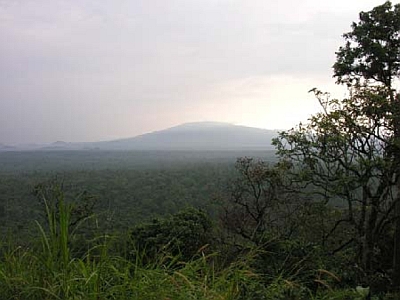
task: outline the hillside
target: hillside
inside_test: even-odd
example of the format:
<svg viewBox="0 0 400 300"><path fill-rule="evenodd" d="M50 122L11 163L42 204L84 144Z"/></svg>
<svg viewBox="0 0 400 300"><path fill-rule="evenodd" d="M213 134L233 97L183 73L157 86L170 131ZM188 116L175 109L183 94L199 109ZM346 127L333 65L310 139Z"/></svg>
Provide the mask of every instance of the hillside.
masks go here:
<svg viewBox="0 0 400 300"><path fill-rule="evenodd" d="M25 145L19 145L14 147L0 146L0 151L43 150L47 151L78 150L136 150L145 151L149 150L168 151L178 150L195 151L219 151L266 150L273 150L274 148L271 144L272 139L277 135L277 131L216 122L198 122L196 123L187 123L166 129L145 134L130 138L107 141L96 142L74 143L59 141L49 144L41 145L37 144Z"/></svg>
<svg viewBox="0 0 400 300"><path fill-rule="evenodd" d="M234 125L226 123L208 122L200 122L198 123L188 123L163 130L150 133L131 138L97 143L93 143L92 146L103 150L265 150L272 150L271 140L277 135L277 131Z"/></svg>

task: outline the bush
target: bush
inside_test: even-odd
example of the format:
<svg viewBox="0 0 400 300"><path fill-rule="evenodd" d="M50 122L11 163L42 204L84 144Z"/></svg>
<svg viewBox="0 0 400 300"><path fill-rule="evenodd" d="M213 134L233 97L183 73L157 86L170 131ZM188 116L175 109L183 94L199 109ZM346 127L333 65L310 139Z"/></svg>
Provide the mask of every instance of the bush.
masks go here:
<svg viewBox="0 0 400 300"><path fill-rule="evenodd" d="M180 255L183 260L187 261L197 253L199 249L211 242L211 236L210 232L212 228L212 224L210 219L203 211L192 208L188 208L177 213L167 218L163 218L155 219L151 222L145 223L137 226L132 230L133 252L135 256L140 253L145 258L152 259L162 252L175 256Z"/></svg>

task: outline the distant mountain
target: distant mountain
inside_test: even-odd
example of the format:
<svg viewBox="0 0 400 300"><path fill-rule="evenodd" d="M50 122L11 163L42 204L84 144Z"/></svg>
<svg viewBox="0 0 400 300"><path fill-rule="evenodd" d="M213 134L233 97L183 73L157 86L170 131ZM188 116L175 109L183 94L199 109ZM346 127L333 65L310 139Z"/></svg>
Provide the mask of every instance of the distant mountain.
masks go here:
<svg viewBox="0 0 400 300"><path fill-rule="evenodd" d="M79 143L69 143L62 141L58 141L51 144L41 147L41 150L64 150L74 148L76 148L76 145Z"/></svg>
<svg viewBox="0 0 400 300"><path fill-rule="evenodd" d="M91 143L92 148L108 150L269 150L273 149L271 142L273 138L277 136L277 131L234 125L228 123L210 122L199 122L195 123L188 123L163 130L141 135L136 137L105 142Z"/></svg>
<svg viewBox="0 0 400 300"><path fill-rule="evenodd" d="M16 150L16 147L7 145L0 143L0 151L11 151Z"/></svg>
<svg viewBox="0 0 400 300"><path fill-rule="evenodd" d="M149 133L130 138L98 142L76 143L70 143L62 141L58 141L50 144L41 145L37 144L22 145L15 147L0 145L0 151L39 151L88 150L140 150L144 151L149 150L187 150L191 151L198 150L270 150L275 149L271 144L272 139L279 133L275 130L267 130L263 129L216 122L198 122L196 123L187 123L163 130Z"/></svg>

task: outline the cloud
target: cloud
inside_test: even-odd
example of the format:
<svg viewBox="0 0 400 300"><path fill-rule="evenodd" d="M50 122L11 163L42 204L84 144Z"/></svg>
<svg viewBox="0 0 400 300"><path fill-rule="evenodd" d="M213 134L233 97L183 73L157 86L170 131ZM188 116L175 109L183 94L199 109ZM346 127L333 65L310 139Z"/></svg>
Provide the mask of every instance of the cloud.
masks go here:
<svg viewBox="0 0 400 300"><path fill-rule="evenodd" d="M0 87L0 143L14 143L28 141L50 141L59 140L78 141L130 136L188 121L206 120L248 122L255 120L264 126L279 127L283 124L281 115L284 110L289 121L297 117L288 113L314 81L313 86L331 81L331 66L334 62L336 49L342 44L341 34L349 30L351 22L355 20L360 10L368 10L381 1L339 1L331 2L311 0L294 1L192 0L83 1L49 0L0 0ZM263 113L270 122L261 123Z"/></svg>

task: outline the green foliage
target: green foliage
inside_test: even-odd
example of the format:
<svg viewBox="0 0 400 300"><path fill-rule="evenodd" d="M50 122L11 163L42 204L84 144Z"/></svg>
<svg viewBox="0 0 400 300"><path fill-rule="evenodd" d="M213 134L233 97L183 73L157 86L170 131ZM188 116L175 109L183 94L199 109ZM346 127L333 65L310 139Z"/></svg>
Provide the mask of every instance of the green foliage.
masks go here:
<svg viewBox="0 0 400 300"><path fill-rule="evenodd" d="M285 174L287 170L285 165L271 165L263 161L259 161L246 157L238 159L236 165L237 177L232 183L231 193L230 197L223 202L223 211L221 215L221 219L228 232L251 243L260 246L272 236L275 238L289 235L295 222L296 216L294 212L302 205L302 201L297 197L293 197L285 182L286 178Z"/></svg>
<svg viewBox="0 0 400 300"><path fill-rule="evenodd" d="M200 249L211 242L211 236L212 226L211 221L205 212L192 208L188 208L177 213L168 218L155 219L151 222L136 226L132 231L133 250L137 253L145 252L145 256L153 259L162 252L170 254L173 256L181 255L183 260L187 260L195 255Z"/></svg>
<svg viewBox="0 0 400 300"><path fill-rule="evenodd" d="M399 76L400 66L399 58L400 54L400 4L393 5L388 1L368 12L361 12L359 16L360 22L352 24L352 31L343 35L346 41L345 46L339 48L337 54L337 61L334 65L334 76L338 78L338 83L347 83L351 85L355 83L360 83L360 79L378 81L391 89L392 83L392 79Z"/></svg>
<svg viewBox="0 0 400 300"><path fill-rule="evenodd" d="M186 206L199 207L212 214L216 215L216 207L212 200L218 195L225 193L226 187L234 169L235 153L226 154L225 158L217 159L205 157L202 163L196 154L180 153L189 157L178 159L179 154L163 153L122 153L118 152L110 153L94 153L92 157L84 153L54 153L46 157L48 153L0 153L0 166L6 166L0 169L0 204L4 209L4 213L0 220L0 231L4 234L11 231L23 240L30 230L30 223L43 217L41 202L31 193L34 187L43 182L51 183L56 178L64 182L63 189L68 201L83 199L87 190L86 195L95 196L95 205L92 211L105 216L98 225L109 232L127 230L133 226L151 218L176 213ZM24 172L19 169L21 165L26 166L28 171ZM64 162L70 162L69 167L64 166ZM44 165L46 170L40 170ZM194 160L190 161L193 156Z"/></svg>
<svg viewBox="0 0 400 300"><path fill-rule="evenodd" d="M389 97L384 90L378 87L369 89L365 88L355 90L351 97L342 100L331 99L326 95L314 89L324 111L311 117L309 122L281 134L275 143L282 160L291 163L290 173L300 185L305 185L309 187L307 191L313 194L314 202L336 206L331 222L322 234L322 241L327 250L334 254L352 248L353 261L361 266L365 273L364 280L368 280L368 274L377 269L387 269L391 266L383 266L380 245L385 232L391 229L394 206L397 200L393 192L396 184L396 162L387 154L392 144L392 122L382 108Z"/></svg>
<svg viewBox="0 0 400 300"><path fill-rule="evenodd" d="M312 89L320 104L321 112L311 117L307 123L282 133L274 142L278 151L279 161L274 165L246 157L236 161L236 178L233 174L232 153L225 157L212 152L207 160L199 153L114 153L98 152L66 153L30 153L27 161L26 153L0 154L0 225L12 234L22 230L30 220L39 219L41 208L45 213L44 222L37 221L38 233L17 246L22 237L0 247L0 296L7 299L298 299L397 299L399 295L387 293L392 268L400 283L400 264L392 262L392 255L397 251L400 258L400 243L392 247L394 238L400 229L400 196L400 95L392 88L400 73L400 5L387 2L368 12L361 12L359 23L353 23L351 32L344 34L346 44L339 49L333 71L338 83L348 85L350 93L345 99L331 99L329 94ZM93 214L95 198L84 192L75 194L76 186L83 186L98 196L97 207L100 217L95 227L84 226ZM36 185L52 176L54 172L63 172L63 179L72 183L69 187ZM36 186L35 195L39 203L26 195L31 186ZM217 213L213 198L223 199L223 206ZM223 228L211 218L221 212ZM201 207L205 210L192 209L180 210L188 206ZM129 237L120 233L127 228ZM152 222L140 223L152 217ZM232 186L229 192L227 185L230 181Z"/></svg>
<svg viewBox="0 0 400 300"><path fill-rule="evenodd" d="M273 299L282 300L291 299L296 300L309 299L309 290L303 286L280 277L276 277L273 282L268 285L265 295L265 299Z"/></svg>
<svg viewBox="0 0 400 300"><path fill-rule="evenodd" d="M371 286L374 291L380 291L382 285L389 288L389 280L384 284L379 283L375 286L372 274L381 271L384 279L394 269L398 269L392 279L397 279L400 283L400 263L385 264L387 256L394 256L396 262L400 254L400 243L394 247L393 253L382 245L383 240L390 244L388 233L394 229L395 222L399 222L399 192L400 156L399 146L400 130L399 95L394 88L393 81L399 78L400 64L399 60L400 52L400 6L386 2L370 11L360 13L360 22L352 24L352 31L343 35L347 43L337 51L337 60L334 66L334 74L339 84L346 83L349 88L349 96L343 99L331 99L329 94L312 89L323 110L310 118L308 122L281 134L274 142L282 161L291 166L289 172L300 185L308 185L308 191L314 194L314 201L336 206L335 213L339 215L322 237L324 246L333 254L343 252L352 253L351 261L360 267L361 275L358 280ZM340 240L340 245L333 245ZM400 228L400 222L395 227Z"/></svg>
<svg viewBox="0 0 400 300"><path fill-rule="evenodd" d="M153 264L149 265L139 260L133 262L111 254L109 250L111 239L107 236L96 238L97 244L86 251L82 257L74 257L72 250L75 232L68 229L73 212L71 204L65 203L63 192L55 185L52 195L57 195L57 210L47 203L54 203L54 199L49 199L44 202L48 220L48 231L40 223L38 228L41 234L39 247L22 248L9 245L3 250L3 254L0 260L0 292L3 299L160 299L237 299L239 294L239 287L246 285L253 280L254 275L244 259L221 269L214 266L215 255L201 255L186 262L181 263L179 269L172 268L162 256L154 259ZM204 213L194 210L187 210L170 219L179 229L188 229L195 233L197 226L203 226L202 221L207 223Z"/></svg>

